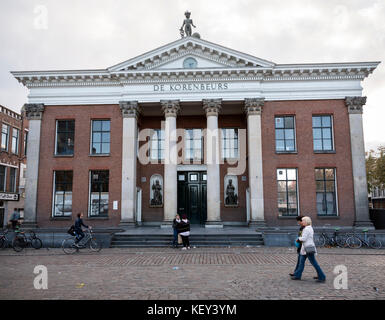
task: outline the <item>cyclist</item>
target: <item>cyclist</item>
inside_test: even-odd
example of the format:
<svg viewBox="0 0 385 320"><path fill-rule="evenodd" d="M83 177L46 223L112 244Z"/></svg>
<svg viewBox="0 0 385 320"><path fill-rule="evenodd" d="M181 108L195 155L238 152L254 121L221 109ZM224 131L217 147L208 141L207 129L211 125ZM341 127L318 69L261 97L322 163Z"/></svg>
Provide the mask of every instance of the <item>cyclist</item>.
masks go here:
<svg viewBox="0 0 385 320"><path fill-rule="evenodd" d="M11 216L10 221L12 225L12 229L15 231L17 226L20 219L20 214L19 212L15 207L14 211Z"/></svg>
<svg viewBox="0 0 385 320"><path fill-rule="evenodd" d="M82 212L77 214L77 218L75 222L74 229L76 236L75 245L78 246L79 246L78 244L84 237L85 236L83 230L82 231L82 226L83 226L88 229L88 228L91 229L91 226L89 226L85 225L82 219L83 218L83 214Z"/></svg>

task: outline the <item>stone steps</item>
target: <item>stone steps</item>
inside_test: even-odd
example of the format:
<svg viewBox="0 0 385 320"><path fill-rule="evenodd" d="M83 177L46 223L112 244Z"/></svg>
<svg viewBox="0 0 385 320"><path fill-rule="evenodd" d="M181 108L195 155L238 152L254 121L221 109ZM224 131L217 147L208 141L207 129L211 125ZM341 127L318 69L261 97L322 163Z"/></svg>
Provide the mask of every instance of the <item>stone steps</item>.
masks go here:
<svg viewBox="0 0 385 320"><path fill-rule="evenodd" d="M193 247L211 247L209 246L217 247L240 246L259 246L264 245L263 236L259 233L254 234L236 235L218 235L213 234L207 235L194 235L190 236L190 245ZM173 237L172 235L114 235L111 242L111 248L140 247L170 247L172 243Z"/></svg>

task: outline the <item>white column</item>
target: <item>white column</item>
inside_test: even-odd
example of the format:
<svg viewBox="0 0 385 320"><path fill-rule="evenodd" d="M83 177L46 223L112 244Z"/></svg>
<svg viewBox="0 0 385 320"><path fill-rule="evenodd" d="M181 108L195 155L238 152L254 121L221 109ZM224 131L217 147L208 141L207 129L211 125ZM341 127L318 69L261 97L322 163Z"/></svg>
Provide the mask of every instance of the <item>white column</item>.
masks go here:
<svg viewBox="0 0 385 320"><path fill-rule="evenodd" d="M177 213L177 159L178 155L177 148L177 135L176 118L180 109L179 100L162 100L161 103L165 118L165 124L164 133L165 139L164 162L164 218L161 227L171 227L173 219Z"/></svg>
<svg viewBox="0 0 385 320"><path fill-rule="evenodd" d="M127 226L135 226L136 203L137 193L136 185L137 173L137 118L139 114L139 109L137 101L122 101L120 104L120 109L122 113L123 119L122 155L122 167L121 202L121 220L120 225Z"/></svg>
<svg viewBox="0 0 385 320"><path fill-rule="evenodd" d="M203 102L203 107L206 113L207 121L207 126L205 142L207 173L207 219L205 227L216 228L223 228L223 225L221 221L220 210L220 161L219 140L218 117L221 107L221 99L205 99Z"/></svg>
<svg viewBox="0 0 385 320"><path fill-rule="evenodd" d="M250 219L249 226L260 226L262 227L266 226L264 215L263 177L262 145L261 118L262 108L264 104L264 99L245 99L245 110L247 114L248 153L249 184L250 192Z"/></svg>
<svg viewBox="0 0 385 320"><path fill-rule="evenodd" d="M355 215L355 220L354 225L358 227L374 227L369 216L368 197L366 172L365 153L362 114L363 112L363 106L366 102L366 97L347 97L345 101L348 109L350 130L353 177L354 191Z"/></svg>
<svg viewBox="0 0 385 320"><path fill-rule="evenodd" d="M26 196L24 204L24 220L23 225L26 226L37 227L37 203L38 189L39 167L40 148L41 128L41 122L44 110L44 104L25 104L23 108L26 116L29 122L29 131L27 145L28 143L27 154L27 161L26 183L25 190Z"/></svg>

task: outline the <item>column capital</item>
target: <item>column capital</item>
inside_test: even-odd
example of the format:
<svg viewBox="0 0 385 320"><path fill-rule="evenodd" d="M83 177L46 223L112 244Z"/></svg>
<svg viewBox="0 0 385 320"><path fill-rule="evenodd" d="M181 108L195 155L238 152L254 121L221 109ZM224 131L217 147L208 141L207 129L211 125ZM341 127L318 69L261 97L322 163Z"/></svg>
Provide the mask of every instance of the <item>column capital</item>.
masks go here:
<svg viewBox="0 0 385 320"><path fill-rule="evenodd" d="M161 100L160 102L162 106L163 114L164 112L165 117L176 117L180 110L180 104L179 100Z"/></svg>
<svg viewBox="0 0 385 320"><path fill-rule="evenodd" d="M42 120L43 113L45 108L44 104L24 104L22 111L26 113L25 114L28 120Z"/></svg>
<svg viewBox="0 0 385 320"><path fill-rule="evenodd" d="M140 113L140 108L137 101L120 101L119 103L121 112L124 119L125 118L138 118L138 117Z"/></svg>
<svg viewBox="0 0 385 320"><path fill-rule="evenodd" d="M363 112L363 107L366 103L367 97L361 97L358 96L354 97L346 97L345 102L348 109L348 113L351 114L362 114Z"/></svg>
<svg viewBox="0 0 385 320"><path fill-rule="evenodd" d="M264 106L264 98L245 98L245 107L244 109L248 116L251 115L261 115L263 106Z"/></svg>
<svg viewBox="0 0 385 320"><path fill-rule="evenodd" d="M218 116L219 113L221 109L222 99L204 99L202 100L203 104L203 109L205 110L206 114L206 116Z"/></svg>

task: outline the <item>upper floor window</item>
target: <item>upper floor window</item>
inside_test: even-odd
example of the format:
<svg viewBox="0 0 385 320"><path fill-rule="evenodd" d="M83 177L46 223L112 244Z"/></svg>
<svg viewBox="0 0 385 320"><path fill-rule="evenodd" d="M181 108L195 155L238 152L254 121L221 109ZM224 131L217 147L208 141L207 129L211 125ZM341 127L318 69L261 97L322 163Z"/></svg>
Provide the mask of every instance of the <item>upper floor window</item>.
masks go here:
<svg viewBox="0 0 385 320"><path fill-rule="evenodd" d="M295 130L295 116L281 116L279 117L275 117L275 134L276 148L276 152L292 152L296 151Z"/></svg>
<svg viewBox="0 0 385 320"><path fill-rule="evenodd" d="M199 160L199 161L203 159L203 154L202 150L203 142L202 129L186 129L185 132L185 159L188 160Z"/></svg>
<svg viewBox="0 0 385 320"><path fill-rule="evenodd" d="M17 154L18 154L19 146L19 137L20 131L18 129L14 128L12 130L12 143L11 150L12 148L12 153Z"/></svg>
<svg viewBox="0 0 385 320"><path fill-rule="evenodd" d="M24 134L24 154L26 157L27 153L27 149L28 135L28 131L25 131Z"/></svg>
<svg viewBox="0 0 385 320"><path fill-rule="evenodd" d="M313 138L313 147L314 151L330 151L334 150L332 134L332 116L329 115L325 116L312 116Z"/></svg>
<svg viewBox="0 0 385 320"><path fill-rule="evenodd" d="M17 192L17 169L11 167L10 170L10 190L8 191L15 193Z"/></svg>
<svg viewBox="0 0 385 320"><path fill-rule="evenodd" d="M110 154L110 120L93 120L92 123L92 132L91 153L92 155L101 154Z"/></svg>
<svg viewBox="0 0 385 320"><path fill-rule="evenodd" d="M1 145L1 150L6 151L8 151L8 147L9 141L8 143L9 137L9 132L10 128L9 125L3 124L2 123L2 128Z"/></svg>
<svg viewBox="0 0 385 320"><path fill-rule="evenodd" d="M238 129L234 128L225 128L221 130L222 136L221 142L222 158L225 159L238 158L239 154L238 137Z"/></svg>
<svg viewBox="0 0 385 320"><path fill-rule="evenodd" d="M56 150L55 154L58 155L73 155L74 153L74 147L75 125L75 120L57 120L56 139Z"/></svg>
<svg viewBox="0 0 385 320"><path fill-rule="evenodd" d="M150 156L151 160L163 160L164 158L164 150L165 144L164 135L164 131L160 129L155 129L152 134L150 144L151 142Z"/></svg>

